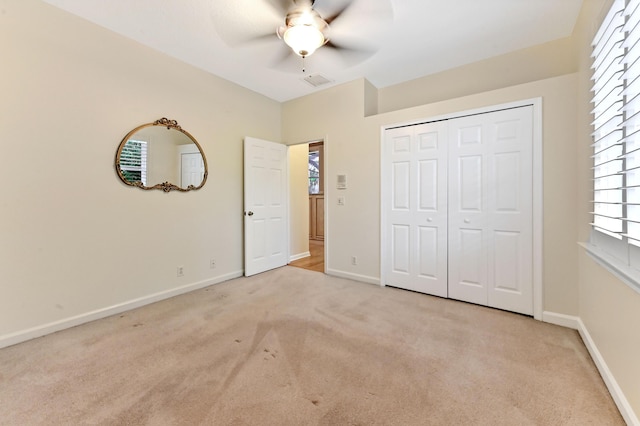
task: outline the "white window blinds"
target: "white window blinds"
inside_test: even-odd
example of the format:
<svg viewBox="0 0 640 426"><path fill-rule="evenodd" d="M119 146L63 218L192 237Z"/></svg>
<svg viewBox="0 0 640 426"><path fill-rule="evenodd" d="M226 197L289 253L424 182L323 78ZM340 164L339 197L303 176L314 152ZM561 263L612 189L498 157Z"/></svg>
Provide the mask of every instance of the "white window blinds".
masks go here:
<svg viewBox="0 0 640 426"><path fill-rule="evenodd" d="M126 143L122 150L120 158L120 167L123 174L127 181L134 182L139 182L146 185L147 181L147 142L143 141L130 139Z"/></svg>
<svg viewBox="0 0 640 426"><path fill-rule="evenodd" d="M596 230L636 245L640 245L640 60L640 0L616 0L594 39L592 55L593 59L593 113L594 117L593 148L593 226Z"/></svg>

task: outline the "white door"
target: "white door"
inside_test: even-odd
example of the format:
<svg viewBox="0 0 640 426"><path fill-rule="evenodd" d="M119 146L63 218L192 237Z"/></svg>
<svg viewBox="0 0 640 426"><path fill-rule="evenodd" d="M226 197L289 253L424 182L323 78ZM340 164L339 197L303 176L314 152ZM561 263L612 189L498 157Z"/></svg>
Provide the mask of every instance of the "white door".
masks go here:
<svg viewBox="0 0 640 426"><path fill-rule="evenodd" d="M195 153L181 153L181 188L187 188L190 184L196 187L201 184L204 178L204 161L202 155L199 152Z"/></svg>
<svg viewBox="0 0 640 426"><path fill-rule="evenodd" d="M533 131L532 122L532 107L523 107L451 120L449 126L449 297L457 299L530 315L533 311L533 238L532 203L533 199L532 160Z"/></svg>
<svg viewBox="0 0 640 426"><path fill-rule="evenodd" d="M386 228L386 239L390 245L390 253L386 260L387 268L386 285L398 287L443 297L447 297L447 142L446 123L439 122L413 126L409 126L388 130L386 134L384 155L386 159L383 171L383 184L387 190L384 197L385 203L383 207L387 215Z"/></svg>
<svg viewBox="0 0 640 426"><path fill-rule="evenodd" d="M288 230L287 183L287 149L285 145L248 137L244 140L244 222L245 244L245 277L286 265L288 256L287 252Z"/></svg>

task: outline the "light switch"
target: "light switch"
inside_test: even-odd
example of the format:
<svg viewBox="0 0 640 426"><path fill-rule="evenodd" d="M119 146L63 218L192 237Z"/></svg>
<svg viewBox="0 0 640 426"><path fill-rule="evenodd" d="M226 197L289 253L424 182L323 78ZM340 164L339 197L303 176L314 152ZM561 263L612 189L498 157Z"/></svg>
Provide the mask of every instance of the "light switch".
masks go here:
<svg viewBox="0 0 640 426"><path fill-rule="evenodd" d="M339 198L338 196L337 203L338 205L343 206L345 205L345 198L344 196L340 196Z"/></svg>

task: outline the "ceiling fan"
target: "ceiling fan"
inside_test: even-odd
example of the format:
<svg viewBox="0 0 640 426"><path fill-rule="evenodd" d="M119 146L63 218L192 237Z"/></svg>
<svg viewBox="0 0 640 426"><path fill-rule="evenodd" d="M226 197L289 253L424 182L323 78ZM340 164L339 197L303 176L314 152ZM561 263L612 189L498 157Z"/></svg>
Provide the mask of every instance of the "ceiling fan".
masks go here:
<svg viewBox="0 0 640 426"><path fill-rule="evenodd" d="M293 0L293 5L286 14L285 25L278 27L276 33L292 50L296 54L304 58L314 53L316 49L328 43L330 46L337 47L330 42L329 36L329 24L347 10L352 3L348 3L332 15L324 19L320 15L314 8L315 0Z"/></svg>
<svg viewBox="0 0 640 426"><path fill-rule="evenodd" d="M279 47L273 44L273 51L280 53L278 63L284 62L286 58L294 54L303 59L307 58L319 49L338 53L344 62L351 65L360 62L373 54L377 49L375 36L385 28L393 14L389 0L263 0L256 5L252 0L253 6L243 7L243 1L234 0L235 13L229 13L213 22L222 40L233 47L250 45L260 43L261 48L268 47L263 43L279 43Z"/></svg>

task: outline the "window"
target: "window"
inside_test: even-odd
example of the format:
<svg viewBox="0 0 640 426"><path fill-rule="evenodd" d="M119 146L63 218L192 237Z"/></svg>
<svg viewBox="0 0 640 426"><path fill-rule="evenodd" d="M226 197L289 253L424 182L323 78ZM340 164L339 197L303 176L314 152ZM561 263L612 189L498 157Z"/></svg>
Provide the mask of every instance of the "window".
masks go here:
<svg viewBox="0 0 640 426"><path fill-rule="evenodd" d="M590 252L620 274L631 280L637 289L640 276L640 24L640 0L615 0L592 44L593 116L593 216Z"/></svg>
<svg viewBox="0 0 640 426"><path fill-rule="evenodd" d="M120 167L123 175L128 182L140 182L145 186L147 183L147 142L145 141L129 139L126 143L122 150L120 160Z"/></svg>
<svg viewBox="0 0 640 426"><path fill-rule="evenodd" d="M309 189L309 194L318 194L323 193L322 168L323 152L323 142L318 143L313 143L309 145L308 169Z"/></svg>

